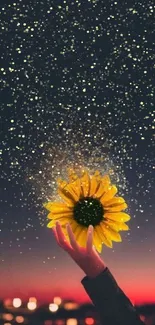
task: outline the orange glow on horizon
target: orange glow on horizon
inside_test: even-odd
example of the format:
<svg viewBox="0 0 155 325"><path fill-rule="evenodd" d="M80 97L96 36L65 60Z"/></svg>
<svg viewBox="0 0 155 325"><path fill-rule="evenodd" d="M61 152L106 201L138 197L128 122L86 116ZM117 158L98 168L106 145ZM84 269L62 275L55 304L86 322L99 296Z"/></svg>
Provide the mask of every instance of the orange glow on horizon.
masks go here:
<svg viewBox="0 0 155 325"><path fill-rule="evenodd" d="M44 288L38 286L39 290L35 290L35 296L33 291L27 290L23 288L22 292L20 292L20 297L19 294L15 289L11 291L12 290L8 288L4 290L0 291L0 299L4 301L4 304L10 304L14 299L16 306L21 304L21 302L28 303L28 302L34 304L34 308L37 308L37 306L46 303L49 305L52 302L59 305L65 300L73 300L74 305L79 304L90 303L91 301L87 294L82 287L77 290L76 288L73 290L72 286L66 290L63 288L58 291L50 289L45 291ZM126 289L125 285L121 288L134 305L139 304L155 303L154 287L150 290L149 286L144 288L140 287L140 286ZM68 296L68 291L70 293ZM20 298L13 298L18 297ZM35 297L35 301L34 298L32 298ZM4 295L3 292L4 291Z"/></svg>
<svg viewBox="0 0 155 325"><path fill-rule="evenodd" d="M146 295L144 294L143 296L139 294L135 295L133 294L127 295L133 304L144 304L155 303L155 297L152 292L152 295ZM52 299L54 301L54 295L51 300L51 294L38 294L37 296L38 306L39 306L45 303L50 304ZM76 297L76 301L74 295L72 298L70 295L69 299L73 299L75 304L81 304L90 303L91 301L87 295L88 294L83 295L77 294ZM23 295L21 298L23 302L23 303L27 303L28 298ZM63 300L61 301L68 299L68 298L64 293L61 298ZM1 298L0 296L0 300L4 301L4 305L5 304L5 300L6 298L2 296ZM10 298L9 301L11 300Z"/></svg>

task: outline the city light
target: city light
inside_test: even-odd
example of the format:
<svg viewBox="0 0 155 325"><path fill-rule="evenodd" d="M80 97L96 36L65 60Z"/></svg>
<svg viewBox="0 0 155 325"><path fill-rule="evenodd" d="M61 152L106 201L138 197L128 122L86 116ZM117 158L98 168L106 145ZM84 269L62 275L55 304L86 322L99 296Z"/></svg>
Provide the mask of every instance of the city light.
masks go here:
<svg viewBox="0 0 155 325"><path fill-rule="evenodd" d="M49 310L52 312L56 312L58 309L58 305L54 303L50 303L52 304L49 304Z"/></svg>
<svg viewBox="0 0 155 325"><path fill-rule="evenodd" d="M65 303L64 304L64 308L67 310L74 310L79 308L79 305L77 303L71 302L67 302Z"/></svg>
<svg viewBox="0 0 155 325"><path fill-rule="evenodd" d="M44 323L44 325L52 325L52 320L45 320Z"/></svg>
<svg viewBox="0 0 155 325"><path fill-rule="evenodd" d="M30 301L27 303L27 307L28 309L33 311L34 310L38 307L37 306L36 302L32 301Z"/></svg>
<svg viewBox="0 0 155 325"><path fill-rule="evenodd" d="M58 305L60 305L62 303L62 299L59 297L54 297L53 302Z"/></svg>
<svg viewBox="0 0 155 325"><path fill-rule="evenodd" d="M11 307L12 305L12 300L10 299L5 299L4 302L4 306L7 307Z"/></svg>
<svg viewBox="0 0 155 325"><path fill-rule="evenodd" d="M8 313L9 314L2 314L2 318L7 321L11 321L13 319L13 315Z"/></svg>
<svg viewBox="0 0 155 325"><path fill-rule="evenodd" d="M30 297L29 300L29 302L33 302L37 303L37 299L34 297Z"/></svg>
<svg viewBox="0 0 155 325"><path fill-rule="evenodd" d="M24 317L22 316L17 316L15 319L16 322L20 324L24 322Z"/></svg>
<svg viewBox="0 0 155 325"><path fill-rule="evenodd" d="M65 320L61 319L57 319L55 322L56 325L64 325L65 324Z"/></svg>
<svg viewBox="0 0 155 325"><path fill-rule="evenodd" d="M13 302L13 307L18 308L21 306L22 302L20 298L14 298L12 304Z"/></svg>
<svg viewBox="0 0 155 325"><path fill-rule="evenodd" d="M89 317L85 318L85 324L89 325L93 325L94 323L94 319L92 317Z"/></svg>
<svg viewBox="0 0 155 325"><path fill-rule="evenodd" d="M68 320L67 318L66 325L77 325L78 322L77 319L73 318L69 318Z"/></svg>

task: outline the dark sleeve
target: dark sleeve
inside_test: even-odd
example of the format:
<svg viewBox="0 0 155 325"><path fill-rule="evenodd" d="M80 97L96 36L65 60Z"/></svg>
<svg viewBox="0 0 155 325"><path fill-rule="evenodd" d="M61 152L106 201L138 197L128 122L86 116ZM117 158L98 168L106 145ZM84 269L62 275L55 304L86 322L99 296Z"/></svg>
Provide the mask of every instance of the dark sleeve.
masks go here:
<svg viewBox="0 0 155 325"><path fill-rule="evenodd" d="M101 321L103 325L145 325L140 319L136 310L130 301L120 288L114 278L107 267L104 271L95 278L90 278L87 276L83 278L81 282L90 298L95 306L98 313Z"/></svg>

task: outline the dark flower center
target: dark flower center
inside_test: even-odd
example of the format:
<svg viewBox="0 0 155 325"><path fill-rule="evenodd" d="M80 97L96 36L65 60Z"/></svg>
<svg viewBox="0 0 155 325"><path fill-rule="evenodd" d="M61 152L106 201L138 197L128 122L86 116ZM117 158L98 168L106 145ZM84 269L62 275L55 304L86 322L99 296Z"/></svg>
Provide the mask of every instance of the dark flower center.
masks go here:
<svg viewBox="0 0 155 325"><path fill-rule="evenodd" d="M78 201L74 207L74 218L78 224L87 227L90 225L96 226L97 225L103 220L104 210L102 205L101 202L97 199L89 197L85 197Z"/></svg>

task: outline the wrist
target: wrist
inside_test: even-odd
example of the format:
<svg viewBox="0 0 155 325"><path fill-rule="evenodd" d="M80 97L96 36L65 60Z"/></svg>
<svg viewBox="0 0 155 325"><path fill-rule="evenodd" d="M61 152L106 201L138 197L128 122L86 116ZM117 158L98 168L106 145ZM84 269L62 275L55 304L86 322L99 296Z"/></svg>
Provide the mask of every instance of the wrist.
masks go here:
<svg viewBox="0 0 155 325"><path fill-rule="evenodd" d="M96 277L106 269L106 266L100 257L93 259L88 264L85 270L84 271L87 276L91 278L95 278Z"/></svg>

